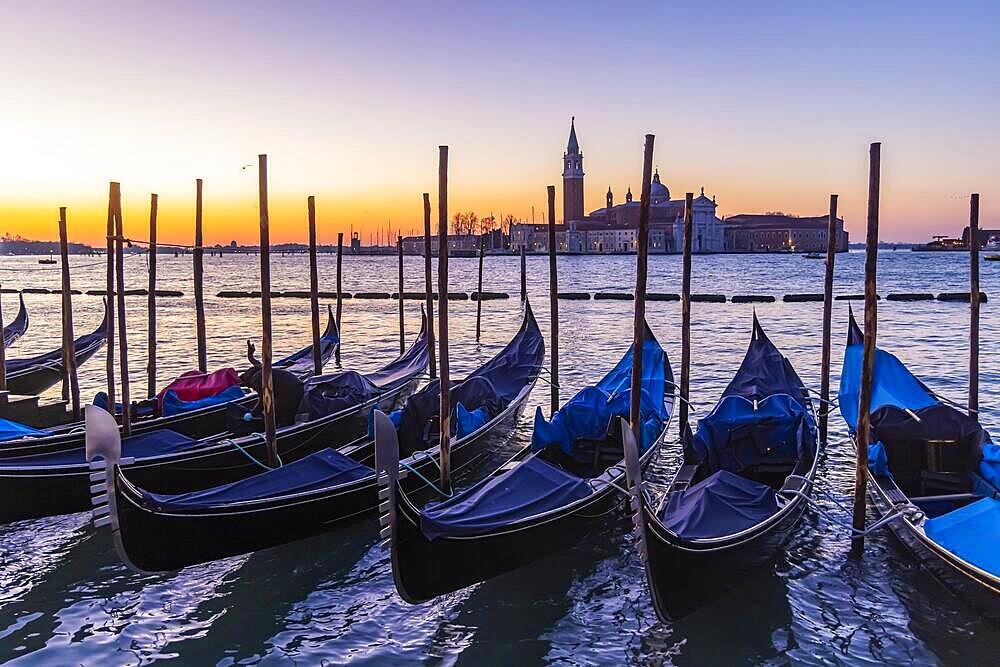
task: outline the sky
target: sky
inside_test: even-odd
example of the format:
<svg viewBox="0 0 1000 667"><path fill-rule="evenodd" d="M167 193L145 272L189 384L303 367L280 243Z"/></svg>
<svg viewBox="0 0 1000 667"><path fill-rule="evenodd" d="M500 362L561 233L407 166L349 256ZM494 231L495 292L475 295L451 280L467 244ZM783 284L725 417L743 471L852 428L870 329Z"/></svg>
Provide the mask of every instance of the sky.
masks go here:
<svg viewBox="0 0 1000 667"><path fill-rule="evenodd" d="M882 141L881 239L918 242L936 234L959 234L968 220L968 193L982 192L982 227L1000 227L1000 137L1000 43L995 39L1000 3L859 2L855 3L747 2L348 2L0 2L0 231L40 239L57 239L58 206L68 206L70 241L103 244L109 180L121 181L126 236L147 238L149 193L158 192L160 241L186 243L193 241L195 178L203 178L206 243L257 242L257 154L268 154L271 242L306 240L306 195L316 195L320 243L335 243L337 232L360 231L365 244L378 229L418 233L422 225L421 192L431 192L436 217L438 145L450 146L448 209L541 218L547 184L557 185L557 216L561 215L561 159L573 115L585 160L587 210L602 206L609 185L620 202L629 185L638 197L644 133L656 134L655 162L674 197L701 190L718 198L720 216L778 210L803 215L826 214L829 193L840 194L840 210L855 241L864 240L869 142Z"/></svg>

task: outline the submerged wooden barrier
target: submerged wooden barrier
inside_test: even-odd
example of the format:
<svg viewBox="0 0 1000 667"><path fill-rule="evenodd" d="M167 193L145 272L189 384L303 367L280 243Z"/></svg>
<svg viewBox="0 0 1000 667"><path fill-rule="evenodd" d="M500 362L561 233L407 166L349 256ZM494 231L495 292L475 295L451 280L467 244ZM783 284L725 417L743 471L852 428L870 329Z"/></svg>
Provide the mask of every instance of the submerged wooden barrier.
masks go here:
<svg viewBox="0 0 1000 667"><path fill-rule="evenodd" d="M470 294L470 299L473 301L482 301L497 300L510 299L510 294L503 292L497 292L483 291L481 292L474 292Z"/></svg>
<svg viewBox="0 0 1000 667"><path fill-rule="evenodd" d="M970 300L971 292L955 292L953 293L942 293L938 294L937 299L938 301L949 302L959 302L968 303ZM985 303L988 301L988 297L986 293L980 291L979 298L980 303Z"/></svg>
<svg viewBox="0 0 1000 667"><path fill-rule="evenodd" d="M673 293L668 293L646 292L645 297L647 301L674 302L679 302L681 298L679 294Z"/></svg>
<svg viewBox="0 0 1000 667"><path fill-rule="evenodd" d="M591 300L591 294L587 292L558 292L558 299L565 300Z"/></svg>
<svg viewBox="0 0 1000 667"><path fill-rule="evenodd" d="M772 295L733 295L730 300L733 303L772 303L776 301L776 298Z"/></svg>
<svg viewBox="0 0 1000 667"><path fill-rule="evenodd" d="M387 299L391 298L390 293L386 292L359 292L354 294L354 299Z"/></svg>
<svg viewBox="0 0 1000 667"><path fill-rule="evenodd" d="M850 294L846 295L838 295L833 298L838 301L851 300L863 301L865 298L864 294ZM877 295L876 294L875 299L877 300L881 300L881 296Z"/></svg>
<svg viewBox="0 0 1000 667"><path fill-rule="evenodd" d="M726 303L726 296L719 294L691 294L690 297L691 302Z"/></svg>
<svg viewBox="0 0 1000 667"><path fill-rule="evenodd" d="M594 294L594 300L634 300L634 295L630 293L616 292L599 292Z"/></svg>
<svg viewBox="0 0 1000 667"><path fill-rule="evenodd" d="M782 297L782 301L788 303L813 302L824 302L824 294L817 294L807 293L805 294L787 294Z"/></svg>
<svg viewBox="0 0 1000 667"><path fill-rule="evenodd" d="M887 300L892 301L925 301L934 299L934 295L930 293L891 293L887 296Z"/></svg>

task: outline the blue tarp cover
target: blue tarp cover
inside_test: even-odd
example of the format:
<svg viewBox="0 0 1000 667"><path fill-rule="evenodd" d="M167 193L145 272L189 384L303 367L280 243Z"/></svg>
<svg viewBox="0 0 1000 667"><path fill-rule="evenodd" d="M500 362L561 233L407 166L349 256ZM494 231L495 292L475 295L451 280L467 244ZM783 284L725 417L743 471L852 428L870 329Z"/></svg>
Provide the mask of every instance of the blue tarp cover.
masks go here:
<svg viewBox="0 0 1000 667"><path fill-rule="evenodd" d="M539 451L552 444L557 444L567 454L572 455L575 441L581 438L596 440L605 438L613 416L628 416L631 398L631 370L633 353L631 347L617 364L596 386L584 388L559 409L550 420L545 420L540 409L536 409L532 439L532 451ZM643 371L640 415L644 425L641 448L648 448L659 434L669 417L664 398L668 391L673 392L672 376L665 352L653 336L648 333L643 346Z"/></svg>
<svg viewBox="0 0 1000 667"><path fill-rule="evenodd" d="M734 534L758 524L778 511L775 493L771 487L726 471L721 470L683 491L671 495L661 518L664 526L684 539L700 539L722 537Z"/></svg>
<svg viewBox="0 0 1000 667"><path fill-rule="evenodd" d="M873 474L880 476L891 477L891 473L889 468L887 454L884 444L881 442L870 443L868 449L868 466Z"/></svg>
<svg viewBox="0 0 1000 667"><path fill-rule="evenodd" d="M164 394L162 404L163 417L187 412L240 399L245 396L244 390L239 385L234 385L214 395L191 401L182 401L174 390L167 390Z"/></svg>
<svg viewBox="0 0 1000 667"><path fill-rule="evenodd" d="M881 349L876 349L872 388L871 413L884 406L891 406L916 411L938 403L923 384L913 376L897 357ZM860 382L863 351L863 344L853 344L846 348L839 390L839 405L841 413L852 431L856 429L860 394Z"/></svg>
<svg viewBox="0 0 1000 667"><path fill-rule="evenodd" d="M0 441L7 441L17 439L24 437L36 437L50 435L48 431L36 429L32 427L9 420L0 418Z"/></svg>
<svg viewBox="0 0 1000 667"><path fill-rule="evenodd" d="M456 419L457 423L456 434L459 439L476 431L484 425L490 420L490 416L487 410L481 407L471 411L467 410L461 402L456 405Z"/></svg>
<svg viewBox="0 0 1000 667"><path fill-rule="evenodd" d="M170 454L189 449L199 441L169 429L158 429L122 439L122 457L132 457L139 458ZM80 447L70 450L10 459L5 462L15 466L39 466L82 465L86 463L84 447Z"/></svg>
<svg viewBox="0 0 1000 667"><path fill-rule="evenodd" d="M982 456L979 468L979 474L996 489L1000 490L1000 446L992 443L987 443L982 446Z"/></svg>
<svg viewBox="0 0 1000 667"><path fill-rule="evenodd" d="M522 519L566 505L589 495L591 490L587 482L532 456L526 461L509 471L493 477L456 495L445 502L429 505L421 514L421 530L427 538L432 540L444 536L464 536L484 534Z"/></svg>
<svg viewBox="0 0 1000 667"><path fill-rule="evenodd" d="M958 509L926 521L924 527L927 536L946 549L979 568L995 575L1000 575L1000 551L997 547L997 542L1000 535L1000 501L993 498L983 498Z"/></svg>
<svg viewBox="0 0 1000 667"><path fill-rule="evenodd" d="M207 489L181 494L157 494L143 491L143 499L158 510L180 512L201 510L238 502L255 500L334 487L372 475L373 470L332 449L324 449L305 458L236 482Z"/></svg>

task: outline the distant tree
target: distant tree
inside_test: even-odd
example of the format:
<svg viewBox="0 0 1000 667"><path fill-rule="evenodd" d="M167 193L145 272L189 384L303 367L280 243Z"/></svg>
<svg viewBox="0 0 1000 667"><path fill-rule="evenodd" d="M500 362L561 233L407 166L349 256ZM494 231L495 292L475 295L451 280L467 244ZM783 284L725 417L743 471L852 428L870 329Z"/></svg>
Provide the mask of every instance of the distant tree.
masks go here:
<svg viewBox="0 0 1000 667"><path fill-rule="evenodd" d="M505 235L509 235L510 229L510 225L519 221L511 214L509 214L503 218L501 222L501 232Z"/></svg>
<svg viewBox="0 0 1000 667"><path fill-rule="evenodd" d="M491 214L480 219L480 234L487 234L493 231L496 227L497 221L495 217Z"/></svg>

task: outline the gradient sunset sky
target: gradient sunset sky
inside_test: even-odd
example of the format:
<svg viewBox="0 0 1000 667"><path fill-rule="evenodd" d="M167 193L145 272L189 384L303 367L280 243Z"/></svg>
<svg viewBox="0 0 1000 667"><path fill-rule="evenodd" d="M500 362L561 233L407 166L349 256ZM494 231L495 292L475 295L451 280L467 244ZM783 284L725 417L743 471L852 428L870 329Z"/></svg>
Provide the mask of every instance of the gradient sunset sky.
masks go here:
<svg viewBox="0 0 1000 667"><path fill-rule="evenodd" d="M968 219L968 193L982 192L983 227L1000 227L1000 88L1000 3L878 2L874 3L744 2L659 3L558 2L12 2L2 3L0 89L0 231L45 239L57 238L57 207L69 206L70 240L102 244L108 180L122 181L126 234L145 239L149 192L160 194L160 240L191 242L195 177L204 178L206 243L257 242L256 155L269 154L272 242L306 239L306 194L316 194L322 244L355 227L367 244L370 230L389 224L405 233L421 228L421 192L436 194L437 145L450 145L450 209L521 216L545 209L545 185L556 183L561 217L561 158L573 114L585 158L587 209L600 207L609 184L620 201L630 184L638 197L643 133L656 133L656 165L675 198L701 187L718 198L720 215L777 210L805 215L825 213L829 193L836 191L853 240L863 240L869 141L883 141L882 239L911 241L960 232Z"/></svg>

